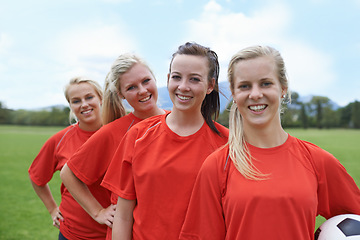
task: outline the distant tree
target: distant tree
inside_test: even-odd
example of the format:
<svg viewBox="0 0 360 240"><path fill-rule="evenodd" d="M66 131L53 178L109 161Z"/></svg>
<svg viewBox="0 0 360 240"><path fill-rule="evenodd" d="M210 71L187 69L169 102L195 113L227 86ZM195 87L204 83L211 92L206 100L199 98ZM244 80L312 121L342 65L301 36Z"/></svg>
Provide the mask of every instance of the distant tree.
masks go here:
<svg viewBox="0 0 360 240"><path fill-rule="evenodd" d="M352 106L351 121L353 125L353 127L358 129L359 127L360 129L360 102L356 101L355 101Z"/></svg>
<svg viewBox="0 0 360 240"><path fill-rule="evenodd" d="M351 103L346 106L338 110L338 114L340 119L339 122L339 126L345 128L353 127L351 125L352 107L353 103Z"/></svg>
<svg viewBox="0 0 360 240"><path fill-rule="evenodd" d="M334 117L334 115L330 100L329 98L321 96L313 96L310 102L310 106L311 106L313 112L315 112L315 119L316 127L320 129L324 127L329 127L334 125L330 122L333 122L333 119L330 118Z"/></svg>
<svg viewBox="0 0 360 240"><path fill-rule="evenodd" d="M300 118L301 126L305 129L307 129L309 126L308 118L306 109L306 105L305 104L301 104L300 114Z"/></svg>
<svg viewBox="0 0 360 240"><path fill-rule="evenodd" d="M224 109L222 113L220 113L218 118L217 122L223 125L224 126L229 127L229 117L230 109L233 103L233 101L230 101L226 108Z"/></svg>
<svg viewBox="0 0 360 240"><path fill-rule="evenodd" d="M1 101L0 104L0 124L10 124L11 122L11 116L12 110L6 108L6 107Z"/></svg>

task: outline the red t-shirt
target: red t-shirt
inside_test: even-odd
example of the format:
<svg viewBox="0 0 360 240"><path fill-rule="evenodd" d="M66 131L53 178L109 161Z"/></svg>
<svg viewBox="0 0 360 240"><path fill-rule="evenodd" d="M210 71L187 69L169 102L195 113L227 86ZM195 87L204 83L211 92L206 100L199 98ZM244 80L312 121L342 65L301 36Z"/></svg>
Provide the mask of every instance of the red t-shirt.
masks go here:
<svg viewBox="0 0 360 240"><path fill-rule="evenodd" d="M277 240L282 239L310 240L314 238L315 218L320 214L326 218L345 213L351 213L360 214L360 191L353 179L348 175L345 169L334 156L322 149L310 143L298 139L289 135L288 140L281 146L265 149L259 148L249 145L249 150L254 159L253 163L261 172L270 174L269 179L257 181L245 179L236 169L228 153L228 146L215 152L207 158L200 171L194 187L185 221L181 232L180 239L216 240L255 239Z"/></svg>
<svg viewBox="0 0 360 240"><path fill-rule="evenodd" d="M103 180L102 185L121 197L130 200L137 199L137 204L134 210L133 239L154 239L158 240L165 239L177 239L184 219L189 199L197 173L205 158L216 149L227 142L228 129L215 122L216 126L222 135L220 136L213 132L206 123L193 135L182 137L170 130L165 121L167 114L158 117L145 120L135 126L126 134L118 148Z"/></svg>
<svg viewBox="0 0 360 240"><path fill-rule="evenodd" d="M108 207L111 203L116 204L117 200L117 197L113 193L110 201L111 192L105 188L101 187L100 184L113 156L114 153L125 133L134 125L143 120L137 117L132 113L130 113L105 125L101 128L79 148L67 163L68 166L79 179L86 184L93 195L104 208ZM107 239L111 239L111 228L108 229ZM106 228L105 224L103 227ZM81 224L87 223L85 222Z"/></svg>
<svg viewBox="0 0 360 240"><path fill-rule="evenodd" d="M30 177L35 184L42 186L48 183L51 179L55 171L60 171L64 165L73 154L94 132L89 132L81 130L77 124L68 127L57 133L48 140L46 142L33 162L29 169L29 173ZM95 237L93 239L97 239L98 235L92 233L98 228L91 229L79 226L79 222L82 223L87 220L86 216L89 216L73 198L63 184L61 186L61 195L62 197L60 206L60 210L65 220L60 225L60 231L67 239L85 239L80 237L87 235ZM101 230L106 232L106 228Z"/></svg>

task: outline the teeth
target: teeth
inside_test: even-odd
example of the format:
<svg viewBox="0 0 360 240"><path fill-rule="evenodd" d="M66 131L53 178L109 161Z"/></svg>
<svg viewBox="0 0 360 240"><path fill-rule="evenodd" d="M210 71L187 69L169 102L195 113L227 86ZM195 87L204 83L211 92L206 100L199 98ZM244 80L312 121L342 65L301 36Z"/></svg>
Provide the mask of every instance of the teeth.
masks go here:
<svg viewBox="0 0 360 240"><path fill-rule="evenodd" d="M182 100L187 100L191 98L191 97L184 96L180 95L177 96Z"/></svg>
<svg viewBox="0 0 360 240"><path fill-rule="evenodd" d="M251 109L249 110L257 111L261 111L265 109L266 105L255 105L257 106L252 106L248 107Z"/></svg>
<svg viewBox="0 0 360 240"><path fill-rule="evenodd" d="M89 113L93 110L89 109L91 110L84 111L81 113L85 114Z"/></svg>
<svg viewBox="0 0 360 240"><path fill-rule="evenodd" d="M141 99L140 102L145 102L149 100L151 96L148 96L148 97Z"/></svg>

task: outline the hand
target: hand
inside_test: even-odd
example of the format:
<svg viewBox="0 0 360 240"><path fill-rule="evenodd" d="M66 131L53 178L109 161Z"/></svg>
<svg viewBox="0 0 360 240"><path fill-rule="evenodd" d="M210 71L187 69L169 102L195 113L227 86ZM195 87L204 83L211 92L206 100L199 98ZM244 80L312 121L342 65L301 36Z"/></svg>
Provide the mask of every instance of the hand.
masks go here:
<svg viewBox="0 0 360 240"><path fill-rule="evenodd" d="M105 224L111 228L112 228L114 217L116 209L116 205L111 204L110 206L99 211L99 213L95 216L94 220L101 224Z"/></svg>
<svg viewBox="0 0 360 240"><path fill-rule="evenodd" d="M53 221L53 226L59 229L60 227L60 221L64 221L63 217L58 207L51 212L51 216Z"/></svg>

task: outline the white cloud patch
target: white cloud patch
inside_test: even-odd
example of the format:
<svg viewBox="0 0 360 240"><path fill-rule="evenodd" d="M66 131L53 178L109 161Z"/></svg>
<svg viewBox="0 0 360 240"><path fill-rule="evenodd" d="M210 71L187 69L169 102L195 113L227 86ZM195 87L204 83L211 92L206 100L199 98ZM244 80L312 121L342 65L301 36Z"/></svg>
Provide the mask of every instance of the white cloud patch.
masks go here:
<svg viewBox="0 0 360 240"><path fill-rule="evenodd" d="M245 14L241 12L233 12L224 8L215 1L211 0L204 8L204 10L198 19L193 19L188 22L189 30L187 38L204 45L209 46L217 52L221 66L220 77L219 81L225 81L228 63L231 57L239 50L247 46L259 44L269 45L277 48L284 57L288 68L291 89L298 92L302 95L311 94L326 94L326 86L328 86L336 79L332 69L332 61L330 57L308 45L294 40L287 34L287 30L291 25L291 10L286 6L276 2L272 5L267 5L262 8L249 14Z"/></svg>
<svg viewBox="0 0 360 240"><path fill-rule="evenodd" d="M4 33L0 33L0 54L2 54L6 53L11 46L12 46L12 40L10 36L8 34Z"/></svg>
<svg viewBox="0 0 360 240"><path fill-rule="evenodd" d="M81 75L98 78L100 83L102 84L108 70L109 70L112 63L119 54L130 51L135 51L136 47L136 42L126 30L125 27L117 25L103 25L91 26L87 25L86 27L79 26L65 32L63 32L57 37L56 45L58 49L55 54L60 64L66 68L66 72L63 74L66 79L75 75Z"/></svg>
<svg viewBox="0 0 360 240"><path fill-rule="evenodd" d="M311 94L315 95L326 96L329 88L336 80L336 76L332 69L333 69L333 61L332 57L318 51L317 50L305 45L294 43L287 44L283 44L282 53L287 68L290 86L291 90L298 92L302 95Z"/></svg>

